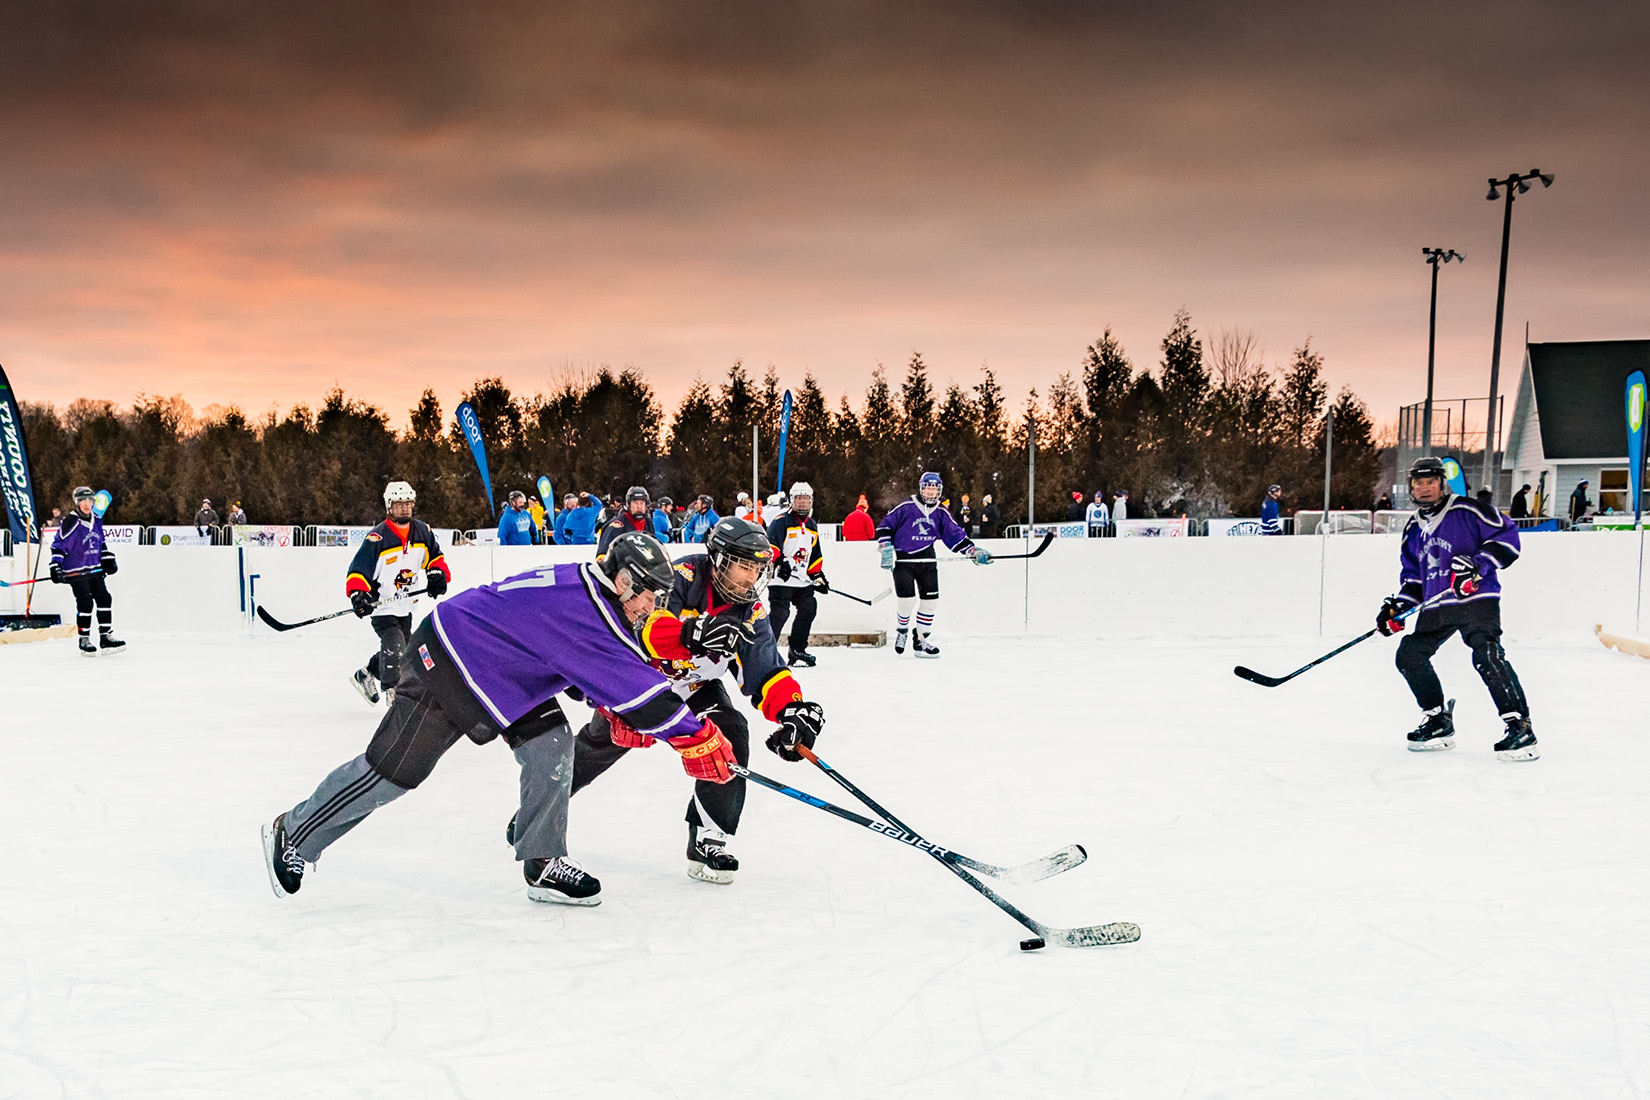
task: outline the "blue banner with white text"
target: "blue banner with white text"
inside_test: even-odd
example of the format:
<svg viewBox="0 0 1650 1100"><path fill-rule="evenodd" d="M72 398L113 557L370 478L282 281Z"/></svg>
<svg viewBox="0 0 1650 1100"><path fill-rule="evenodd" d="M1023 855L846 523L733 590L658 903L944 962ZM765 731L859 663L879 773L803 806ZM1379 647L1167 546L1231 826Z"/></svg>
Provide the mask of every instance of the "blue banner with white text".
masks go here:
<svg viewBox="0 0 1650 1100"><path fill-rule="evenodd" d="M1630 489L1635 526L1639 523L1642 512L1642 500L1647 386L1644 371L1635 371L1627 378L1625 392L1628 439Z"/></svg>
<svg viewBox="0 0 1650 1100"><path fill-rule="evenodd" d="M793 401L791 391L786 390L783 396L780 425L778 457L778 467L776 481L776 490L785 493L784 474L785 458L789 424L791 419Z"/></svg>
<svg viewBox="0 0 1650 1100"><path fill-rule="evenodd" d="M31 469L26 450L20 409L3 368L0 368L0 491L14 544L37 541L39 534L38 519L33 495Z"/></svg>
<svg viewBox="0 0 1650 1100"><path fill-rule="evenodd" d="M477 465L488 502L490 513L496 517L489 470L484 443L477 416L472 406L467 402L463 402L457 407L456 416L468 442L472 455Z"/></svg>

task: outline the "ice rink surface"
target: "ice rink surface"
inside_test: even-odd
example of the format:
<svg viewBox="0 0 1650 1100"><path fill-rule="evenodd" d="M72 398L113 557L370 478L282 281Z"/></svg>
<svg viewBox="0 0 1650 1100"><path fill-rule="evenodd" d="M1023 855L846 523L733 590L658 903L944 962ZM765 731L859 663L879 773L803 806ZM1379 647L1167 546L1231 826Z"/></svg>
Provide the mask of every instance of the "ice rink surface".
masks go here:
<svg viewBox="0 0 1650 1100"><path fill-rule="evenodd" d="M686 778L668 747L633 754L573 802L572 851L605 885L596 909L533 905L501 834L516 799L517 767L503 745L458 744L422 788L380 812L330 851L294 900L276 901L260 863L258 828L364 747L377 719L346 682L376 642L365 624L346 622L280 636L132 636L125 656L85 661L64 640L0 647L5 719L0 725L0 1097L455 1097L1635 1097L1650 1093L1650 744L1642 709L1650 666L1578 635L1508 643L1532 702L1543 758L1515 765L1491 757L1500 726L1461 645L1451 642L1437 661L1460 727L1455 752L1411 755L1402 739L1418 715L1379 638L1274 691L1236 680L1233 663L1285 673L1342 639L1084 641L937 637L944 657L925 663L884 650L827 650L799 679L829 713L819 753L925 835L982 860L1013 864L1077 840L1091 859L1065 876L1003 892L1050 925L1137 921L1144 939L1123 947L1021 953L1021 928L922 854L756 787L734 847L744 866L733 886L711 887L684 875ZM806 764L785 764L758 747L753 767L846 805L849 797Z"/></svg>

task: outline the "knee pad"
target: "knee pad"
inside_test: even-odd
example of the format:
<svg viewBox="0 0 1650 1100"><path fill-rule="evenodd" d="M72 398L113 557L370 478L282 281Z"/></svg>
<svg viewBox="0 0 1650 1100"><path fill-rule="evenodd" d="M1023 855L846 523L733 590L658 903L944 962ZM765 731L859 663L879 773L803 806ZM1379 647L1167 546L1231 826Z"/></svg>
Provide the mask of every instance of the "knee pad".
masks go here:
<svg viewBox="0 0 1650 1100"><path fill-rule="evenodd" d="M1505 652L1498 638L1484 636L1476 639L1471 644L1472 660L1475 669L1483 676L1504 672L1506 668Z"/></svg>

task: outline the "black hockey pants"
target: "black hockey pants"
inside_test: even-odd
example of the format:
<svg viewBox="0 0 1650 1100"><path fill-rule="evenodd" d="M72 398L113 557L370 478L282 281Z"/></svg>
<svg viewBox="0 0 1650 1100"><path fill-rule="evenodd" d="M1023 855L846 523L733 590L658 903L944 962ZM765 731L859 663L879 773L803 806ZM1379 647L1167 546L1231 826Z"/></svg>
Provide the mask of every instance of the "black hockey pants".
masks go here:
<svg viewBox="0 0 1650 1100"><path fill-rule="evenodd" d="M411 632L411 615L399 616L373 616L369 622L380 637L380 650L370 658L366 666L368 673L377 678L383 688L397 687L401 672L402 654L408 643Z"/></svg>
<svg viewBox="0 0 1650 1100"><path fill-rule="evenodd" d="M78 634L84 637L89 637L95 609L100 634L107 634L111 631L112 615L112 597L107 587L104 574L100 571L71 577L69 581L76 603L76 623Z"/></svg>
<svg viewBox="0 0 1650 1100"><path fill-rule="evenodd" d="M1500 641L1499 599L1484 599L1422 613L1414 633L1405 635L1398 647L1395 661L1421 708L1428 710L1444 706L1445 695L1440 681L1431 663L1431 657L1457 630L1472 652L1473 664L1487 688L1500 714L1517 714L1527 718L1529 713L1527 701L1516 673L1508 661Z"/></svg>
<svg viewBox="0 0 1650 1100"><path fill-rule="evenodd" d="M739 824L746 793L746 780L737 775L724 785L697 779L684 819L694 826L710 825L729 834L735 833ZM722 680L705 683L686 700L694 715L712 720L728 740L740 765L748 765L750 749L748 722L730 698ZM575 738L572 793L576 794L615 763L630 750L612 743L608 719L598 711Z"/></svg>
<svg viewBox="0 0 1650 1100"><path fill-rule="evenodd" d="M810 629L817 614L817 595L811 585L805 587L770 584L767 590L767 601L776 645L785 644L784 628L794 604L796 611L796 619L789 634L789 650L799 652L807 651Z"/></svg>

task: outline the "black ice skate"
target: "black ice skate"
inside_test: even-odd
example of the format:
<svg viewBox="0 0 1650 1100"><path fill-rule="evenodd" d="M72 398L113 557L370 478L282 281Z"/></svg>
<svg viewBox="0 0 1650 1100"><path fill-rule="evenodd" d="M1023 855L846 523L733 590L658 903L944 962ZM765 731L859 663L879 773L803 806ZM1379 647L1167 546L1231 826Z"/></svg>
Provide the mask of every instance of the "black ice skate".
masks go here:
<svg viewBox="0 0 1650 1100"><path fill-rule="evenodd" d="M930 642L927 634L915 633L912 638L912 645L915 656L921 658L937 658L940 654L939 649Z"/></svg>
<svg viewBox="0 0 1650 1100"><path fill-rule="evenodd" d="M358 692L369 705L376 705L380 698L379 686L376 678L364 667L353 672L351 679L354 686Z"/></svg>
<svg viewBox="0 0 1650 1100"><path fill-rule="evenodd" d="M513 814L507 825L506 834L506 842L513 847L516 841L517 814Z"/></svg>
<svg viewBox="0 0 1650 1100"><path fill-rule="evenodd" d="M532 858L522 861L529 899L540 902L584 906L593 906L599 904L600 881L586 872L571 858L564 856L551 860Z"/></svg>
<svg viewBox="0 0 1650 1100"><path fill-rule="evenodd" d="M805 650L800 650L793 648L788 650L788 665L795 666L813 667L817 665L817 659Z"/></svg>
<svg viewBox="0 0 1650 1100"><path fill-rule="evenodd" d="M102 653L109 654L122 652L126 646L125 641L115 638L110 632L103 632L100 637L99 647Z"/></svg>
<svg viewBox="0 0 1650 1100"><path fill-rule="evenodd" d="M726 850L727 834L713 828L707 828L701 836L698 827L690 824L687 857L689 861L687 871L690 877L713 884L730 884L739 866L738 859Z"/></svg>
<svg viewBox="0 0 1650 1100"><path fill-rule="evenodd" d="M908 628L899 628L896 632L894 643L894 650L897 655L902 655L906 648L908 633Z"/></svg>
<svg viewBox="0 0 1650 1100"><path fill-rule="evenodd" d="M1506 724L1506 735L1494 745L1494 749L1497 759L1507 761L1519 761L1539 759L1539 752L1536 739L1528 719L1518 715L1507 715L1502 717Z"/></svg>
<svg viewBox="0 0 1650 1100"><path fill-rule="evenodd" d="M265 865L274 894L279 898L284 899L296 893L300 889L305 867L305 862L295 847L289 845L284 826L284 813L262 828L262 841Z"/></svg>
<svg viewBox="0 0 1650 1100"><path fill-rule="evenodd" d="M1409 751L1417 752L1446 750L1453 748L1453 712L1454 700L1449 700L1445 706L1426 713L1423 723L1407 735Z"/></svg>
<svg viewBox="0 0 1650 1100"><path fill-rule="evenodd" d="M78 640L78 647L81 655L87 657L95 657L99 655L99 650L97 646L88 635L81 634Z"/></svg>

